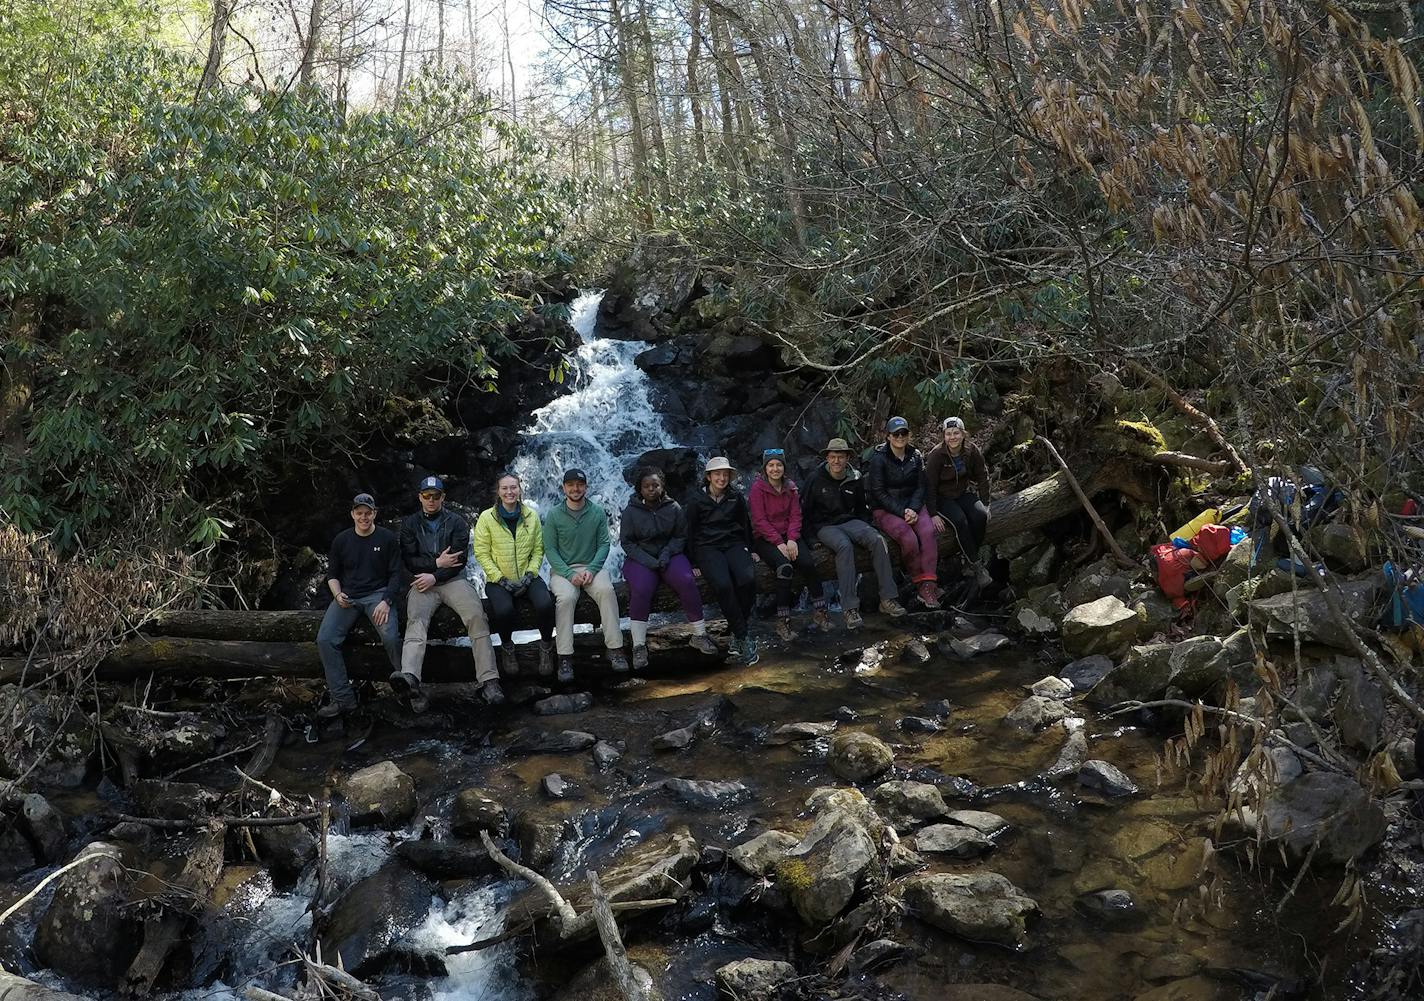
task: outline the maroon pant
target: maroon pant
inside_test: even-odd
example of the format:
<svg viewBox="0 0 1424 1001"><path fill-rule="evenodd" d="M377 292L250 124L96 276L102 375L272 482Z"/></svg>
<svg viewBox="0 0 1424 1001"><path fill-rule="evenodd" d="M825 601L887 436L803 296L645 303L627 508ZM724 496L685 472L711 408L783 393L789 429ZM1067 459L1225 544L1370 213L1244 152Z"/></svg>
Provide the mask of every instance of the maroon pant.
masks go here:
<svg viewBox="0 0 1424 1001"><path fill-rule="evenodd" d="M894 540L901 550L903 568L914 583L936 580L938 557L936 531L932 520L926 509L922 507L914 525L907 524L902 514L893 514L880 510L873 511L875 526Z"/></svg>

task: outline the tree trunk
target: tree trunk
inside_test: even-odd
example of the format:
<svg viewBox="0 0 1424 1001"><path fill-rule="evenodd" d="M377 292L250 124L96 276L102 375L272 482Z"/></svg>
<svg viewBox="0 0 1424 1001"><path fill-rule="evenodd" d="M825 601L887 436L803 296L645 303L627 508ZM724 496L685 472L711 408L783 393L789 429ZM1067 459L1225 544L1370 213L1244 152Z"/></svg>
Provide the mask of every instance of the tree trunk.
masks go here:
<svg viewBox="0 0 1424 1001"><path fill-rule="evenodd" d="M750 175L751 169L746 145L750 140L750 123L747 117L740 87L740 71L732 54L730 36L723 21L714 10L709 10L709 24L713 54L716 63L722 120L723 153L725 166L731 176L733 193L738 189L738 167L743 175Z"/></svg>
<svg viewBox="0 0 1424 1001"><path fill-rule="evenodd" d="M227 31L232 11L232 0L214 0L210 34L210 42L207 58L198 89L200 95L216 85L222 69Z"/></svg>
<svg viewBox="0 0 1424 1001"><path fill-rule="evenodd" d="M696 163L700 166L708 163L702 102L703 98L699 75L699 61L701 53L701 21L702 9L700 0L692 0L688 15L690 38L686 63L687 90L691 112Z"/></svg>
<svg viewBox="0 0 1424 1001"><path fill-rule="evenodd" d="M781 112L778 93L780 83L773 73L762 45L755 37L755 33L743 24L753 62L761 79L763 98L770 139L775 149L791 214L797 244L804 246L806 242L806 212L797 179L794 161L795 140L789 124Z"/></svg>
<svg viewBox="0 0 1424 1001"><path fill-rule="evenodd" d="M647 147L639 99L636 74L627 37L628 30L624 22L618 0L609 0L610 19L615 35L622 90L629 117L633 178L635 186L645 206L645 220L650 226L653 218Z"/></svg>
<svg viewBox="0 0 1424 1001"><path fill-rule="evenodd" d="M468 52L468 66L470 77L478 82L479 76L477 68L478 36L474 7L475 0L466 0L465 21L466 37Z"/></svg>
<svg viewBox="0 0 1424 1001"><path fill-rule="evenodd" d="M33 364L30 353L35 349L39 326L35 300L28 296L18 296L12 302L9 320L9 339L0 355L0 414L0 453L7 468L16 468L27 452L26 426L30 410L33 390Z"/></svg>
<svg viewBox="0 0 1424 1001"><path fill-rule="evenodd" d="M406 0L405 5L395 93L393 106L398 109L400 105L405 81L406 64L411 23L411 16L412 0Z"/></svg>
<svg viewBox="0 0 1424 1001"><path fill-rule="evenodd" d="M653 150L657 158L657 167L654 177L662 207L671 204L670 180L671 164L664 139L661 108L657 78L657 62L647 15L646 0L638 0L639 22L639 35L643 51L642 57L646 73L646 87L649 104L649 124Z"/></svg>
<svg viewBox="0 0 1424 1001"><path fill-rule="evenodd" d="M501 0L501 10L504 38L504 54L509 76L509 103L512 120L517 123L518 117L517 80L513 61L506 0Z"/></svg>
<svg viewBox="0 0 1424 1001"><path fill-rule="evenodd" d="M437 18L437 69L443 72L446 34L445 27L445 11L444 0L436 0Z"/></svg>
<svg viewBox="0 0 1424 1001"><path fill-rule="evenodd" d="M312 0L307 34L298 73L299 86L305 87L310 85L317 52L321 41L323 25L323 10L324 0Z"/></svg>

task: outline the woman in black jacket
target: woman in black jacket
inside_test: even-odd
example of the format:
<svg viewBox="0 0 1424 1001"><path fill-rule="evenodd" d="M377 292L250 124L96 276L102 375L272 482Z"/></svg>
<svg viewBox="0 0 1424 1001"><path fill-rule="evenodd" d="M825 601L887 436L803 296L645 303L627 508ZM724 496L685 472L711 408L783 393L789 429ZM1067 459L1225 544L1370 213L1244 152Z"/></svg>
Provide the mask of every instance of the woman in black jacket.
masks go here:
<svg viewBox="0 0 1424 1001"><path fill-rule="evenodd" d="M755 557L750 550L751 536L750 510L745 496L731 484L734 471L727 457L712 457L704 469L704 485L690 495L687 505L688 546L692 554L694 573L707 578L727 619L732 638L728 662L735 665L751 665L759 660L755 642L749 635L749 620L755 597Z"/></svg>
<svg viewBox="0 0 1424 1001"><path fill-rule="evenodd" d="M919 599L927 608L936 609L940 607L937 584L938 549L935 525L925 506L925 467L922 455L909 441L909 426L905 418L896 416L888 421L886 427L887 440L874 450L869 464L867 498L877 528L895 540L902 553L902 568L917 586Z"/></svg>

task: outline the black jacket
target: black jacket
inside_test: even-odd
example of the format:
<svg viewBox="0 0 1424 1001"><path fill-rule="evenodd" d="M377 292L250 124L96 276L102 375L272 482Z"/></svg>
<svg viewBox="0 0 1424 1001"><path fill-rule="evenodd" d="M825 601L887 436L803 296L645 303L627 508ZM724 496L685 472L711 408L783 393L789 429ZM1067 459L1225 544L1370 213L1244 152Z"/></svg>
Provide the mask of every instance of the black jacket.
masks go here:
<svg viewBox="0 0 1424 1001"><path fill-rule="evenodd" d="M813 539L820 528L838 525L856 519L869 522L870 518L865 495L865 481L854 468L847 466L845 476L838 480L831 476L823 461L802 486L802 538Z"/></svg>
<svg viewBox="0 0 1424 1001"><path fill-rule="evenodd" d="M440 585L464 574L470 550L470 527L461 515L443 508L432 532L422 511L418 511L402 520L400 531L400 545L403 563L410 574L432 573ZM437 568L435 560L446 548L463 556L461 564L453 567Z"/></svg>
<svg viewBox="0 0 1424 1001"><path fill-rule="evenodd" d="M673 556L683 552L686 541L686 521L682 508L677 502L665 497L655 507L650 507L636 493L620 514L619 541L626 557L650 569L662 569Z"/></svg>
<svg viewBox="0 0 1424 1001"><path fill-rule="evenodd" d="M729 485L720 502L714 500L705 486L692 491L686 502L688 547L695 552L698 548L727 549L736 546L750 546L752 536L749 505L744 494Z"/></svg>
<svg viewBox="0 0 1424 1001"><path fill-rule="evenodd" d="M925 467L923 455L913 445L907 445L904 459L896 459L888 443L882 443L873 450L868 469L867 500L872 510L882 510L899 517L907 509L918 512L925 505Z"/></svg>

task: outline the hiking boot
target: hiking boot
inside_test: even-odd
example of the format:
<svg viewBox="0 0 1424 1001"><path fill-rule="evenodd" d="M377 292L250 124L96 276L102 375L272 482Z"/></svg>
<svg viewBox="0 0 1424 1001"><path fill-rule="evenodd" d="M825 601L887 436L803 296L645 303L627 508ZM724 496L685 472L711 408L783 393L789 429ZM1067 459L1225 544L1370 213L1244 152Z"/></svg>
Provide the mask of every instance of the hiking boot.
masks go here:
<svg viewBox="0 0 1424 1001"><path fill-rule="evenodd" d="M785 642L793 641L794 635L790 625L789 617L785 616L778 616L776 620L775 631L777 638Z"/></svg>
<svg viewBox="0 0 1424 1001"><path fill-rule="evenodd" d="M498 648L499 665L501 673L508 677L515 677L519 675L520 671L513 643L503 644Z"/></svg>
<svg viewBox="0 0 1424 1001"><path fill-rule="evenodd" d="M429 707L429 699L423 688L418 685L410 691L409 698L409 705L412 712L416 714L423 714Z"/></svg>
<svg viewBox="0 0 1424 1001"><path fill-rule="evenodd" d="M747 666L755 665L759 660L759 654L756 642L752 637L749 636L742 641L742 663Z"/></svg>
<svg viewBox="0 0 1424 1001"><path fill-rule="evenodd" d="M887 598L881 600L879 606L881 612L893 618L897 618L905 616L908 613L901 603L895 598Z"/></svg>
<svg viewBox="0 0 1424 1001"><path fill-rule="evenodd" d="M824 608L814 608L812 614L812 627L823 632L830 632L832 629L832 624L826 609Z"/></svg>
<svg viewBox="0 0 1424 1001"><path fill-rule="evenodd" d="M935 582L927 580L920 583L917 590L919 599L925 608L933 610L939 609L941 605L937 586Z"/></svg>
<svg viewBox="0 0 1424 1001"><path fill-rule="evenodd" d="M709 656L717 656L719 652L716 645L706 633L693 636L690 642L690 647L700 653Z"/></svg>
<svg viewBox="0 0 1424 1001"><path fill-rule="evenodd" d="M856 609L849 609L844 611L844 620L845 626L848 631L855 631L862 627L863 623L863 619L861 613Z"/></svg>
<svg viewBox="0 0 1424 1001"><path fill-rule="evenodd" d="M388 681L395 695L399 697L408 695L413 690L419 688L421 682L413 673L402 671L396 671L388 676Z"/></svg>
<svg viewBox="0 0 1424 1001"><path fill-rule="evenodd" d="M729 642L727 653L722 665L731 667L747 665L745 645L745 641L734 637Z"/></svg>
<svg viewBox="0 0 1424 1001"><path fill-rule="evenodd" d="M554 673L554 649L551 641L541 640L538 644L538 658L537 673L544 678ZM563 680L561 673L559 680Z"/></svg>
<svg viewBox="0 0 1424 1001"><path fill-rule="evenodd" d="M646 645L635 645L633 646L632 661L632 669L636 671L647 669L649 659Z"/></svg>
<svg viewBox="0 0 1424 1001"><path fill-rule="evenodd" d="M315 716L322 720L330 720L338 718L355 709L356 705L343 706L334 701L328 694L323 699L315 711Z"/></svg>
<svg viewBox="0 0 1424 1001"><path fill-rule="evenodd" d="M574 664L572 655L562 655L558 657L557 676L557 682L564 684L568 684L574 682Z"/></svg>
<svg viewBox="0 0 1424 1001"><path fill-rule="evenodd" d="M629 671L629 661L621 648L618 649L608 650L607 655L611 669L616 673L624 673ZM644 648L644 666L646 666L646 649Z"/></svg>
<svg viewBox="0 0 1424 1001"><path fill-rule="evenodd" d="M480 695L488 705L499 705L504 703L506 698L498 679L491 679L481 684Z"/></svg>

